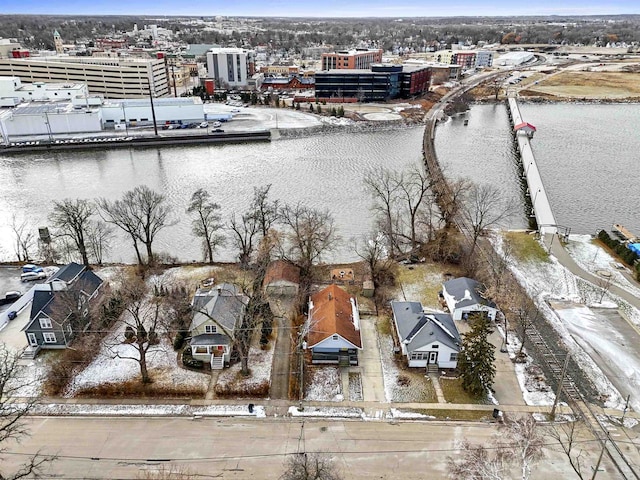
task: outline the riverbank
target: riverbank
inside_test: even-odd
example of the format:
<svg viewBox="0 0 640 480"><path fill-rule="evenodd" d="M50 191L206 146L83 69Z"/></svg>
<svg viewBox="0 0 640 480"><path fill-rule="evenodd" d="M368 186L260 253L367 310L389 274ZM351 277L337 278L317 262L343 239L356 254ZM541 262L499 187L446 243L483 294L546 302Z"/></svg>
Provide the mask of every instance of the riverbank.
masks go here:
<svg viewBox="0 0 640 480"><path fill-rule="evenodd" d="M159 146L167 147L194 144L253 142L271 141L271 131L259 131L257 132L241 132L225 133L221 132L204 134L174 135L130 136L126 137L97 137L93 135L84 137L76 137L68 139L61 139L52 141L44 140L13 142L8 146L0 146L0 153L27 153L45 151L80 150L101 149L129 148Z"/></svg>

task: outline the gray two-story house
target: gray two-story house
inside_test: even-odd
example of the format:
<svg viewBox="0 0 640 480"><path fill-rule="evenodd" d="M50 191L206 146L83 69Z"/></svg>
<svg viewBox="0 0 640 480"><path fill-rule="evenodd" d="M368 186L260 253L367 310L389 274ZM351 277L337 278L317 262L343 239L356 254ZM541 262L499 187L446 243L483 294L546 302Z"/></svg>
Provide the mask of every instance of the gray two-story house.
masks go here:
<svg viewBox="0 0 640 480"><path fill-rule="evenodd" d="M78 330L83 330L88 326L89 308L91 303L98 297L104 282L95 273L76 263L70 263L59 270L34 292L29 321L23 329L25 333L29 347L25 353L25 357L34 357L40 349L63 349L67 347Z"/></svg>

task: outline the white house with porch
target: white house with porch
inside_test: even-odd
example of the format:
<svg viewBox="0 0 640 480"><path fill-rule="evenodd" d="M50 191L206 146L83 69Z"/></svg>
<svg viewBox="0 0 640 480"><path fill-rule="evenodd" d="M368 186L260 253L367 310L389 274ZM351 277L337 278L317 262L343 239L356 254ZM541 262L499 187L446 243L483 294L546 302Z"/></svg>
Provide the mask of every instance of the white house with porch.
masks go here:
<svg viewBox="0 0 640 480"><path fill-rule="evenodd" d="M190 328L191 337L189 343L191 347L193 358L209 363L212 369L221 369L229 365L234 336L243 319L248 299L235 285L225 283L208 288L198 289L192 302L193 316Z"/></svg>
<svg viewBox="0 0 640 480"><path fill-rule="evenodd" d="M451 315L440 313L425 313L421 302L391 302L394 322L402 353L407 359L409 367L425 367L429 369L453 369L457 367L457 361L461 346L461 337Z"/></svg>

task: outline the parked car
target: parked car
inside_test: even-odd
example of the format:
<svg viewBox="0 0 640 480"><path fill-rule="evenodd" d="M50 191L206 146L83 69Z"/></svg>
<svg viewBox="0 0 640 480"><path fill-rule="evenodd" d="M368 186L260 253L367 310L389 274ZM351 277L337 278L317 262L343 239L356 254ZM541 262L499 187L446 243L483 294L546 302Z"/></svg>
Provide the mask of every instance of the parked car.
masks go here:
<svg viewBox="0 0 640 480"><path fill-rule="evenodd" d="M15 311L11 311L7 313L8 319L9 320L14 320L17 316L17 312Z"/></svg>
<svg viewBox="0 0 640 480"><path fill-rule="evenodd" d="M3 298L0 298L0 305L4 305L12 303L19 299L22 295L22 293L18 291L8 291L10 292L6 292Z"/></svg>
<svg viewBox="0 0 640 480"><path fill-rule="evenodd" d="M208 122L204 121L199 124L199 128L207 128L208 126Z"/></svg>
<svg viewBox="0 0 640 480"><path fill-rule="evenodd" d="M221 127L221 123L218 121L217 121L213 123L212 127L215 128L219 128Z"/></svg>
<svg viewBox="0 0 640 480"><path fill-rule="evenodd" d="M219 128L215 129L214 129L210 132L213 133L224 133L224 130Z"/></svg>
<svg viewBox="0 0 640 480"><path fill-rule="evenodd" d="M43 271L42 268L34 264L24 264L22 268L23 273L37 271L35 272L41 271L39 272Z"/></svg>
<svg viewBox="0 0 640 480"><path fill-rule="evenodd" d="M21 275L21 281L24 282L34 281L41 280L47 278L47 274L43 271L35 272L37 271L33 271L29 272L23 273Z"/></svg>

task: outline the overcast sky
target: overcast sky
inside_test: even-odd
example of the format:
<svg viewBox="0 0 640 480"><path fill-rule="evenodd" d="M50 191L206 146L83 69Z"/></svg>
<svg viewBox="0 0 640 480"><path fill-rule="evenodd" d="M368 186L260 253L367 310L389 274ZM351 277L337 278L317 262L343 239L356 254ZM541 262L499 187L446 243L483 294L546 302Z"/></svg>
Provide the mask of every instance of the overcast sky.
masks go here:
<svg viewBox="0 0 640 480"><path fill-rule="evenodd" d="M282 0L192 0L185 1L169 0L1 0L0 13L82 14L178 15L210 16L215 15L242 16L281 16L354 17L469 16L551 15L592 15L640 13L640 0L635 0L544 0L524 2L509 0L497 0L449 2L438 0L329 0L317 2Z"/></svg>

